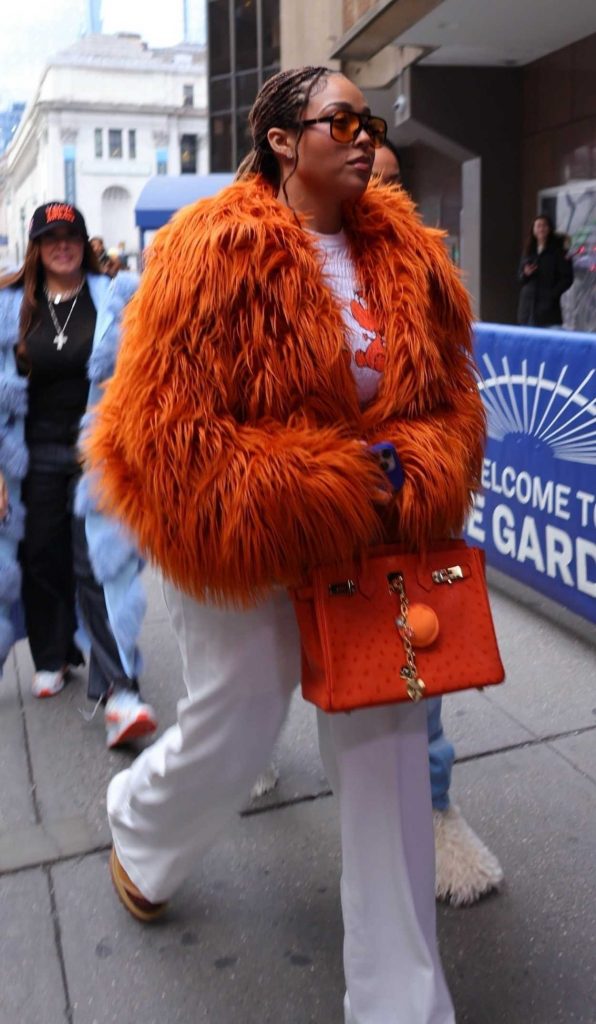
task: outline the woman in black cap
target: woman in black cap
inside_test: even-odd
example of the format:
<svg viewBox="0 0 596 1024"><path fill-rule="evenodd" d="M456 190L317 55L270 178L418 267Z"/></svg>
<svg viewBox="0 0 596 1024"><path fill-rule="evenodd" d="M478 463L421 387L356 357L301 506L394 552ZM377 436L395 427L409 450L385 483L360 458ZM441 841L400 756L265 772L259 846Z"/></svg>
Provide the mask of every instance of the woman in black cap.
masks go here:
<svg viewBox="0 0 596 1024"><path fill-rule="evenodd" d="M25 623L34 663L33 694L38 698L54 696L62 690L68 666L83 663L78 641L77 613L90 644L88 697L104 701L108 746L112 747L156 729L155 711L141 699L135 677L139 668L137 651L132 660L121 654L129 648L130 616L139 620L142 602L132 580L128 597L108 613L103 587L96 581L96 576L106 583L129 543L115 524L107 521L94 550L89 550L84 519L74 513L75 495L81 474L77 446L81 417L98 396L101 382L111 375L119 338L119 322L123 309L136 288L136 277L124 274L112 281L102 273L89 242L83 215L68 202L50 202L34 210L24 264L19 271L0 279L0 577L0 666L18 633L15 611L21 597Z"/></svg>

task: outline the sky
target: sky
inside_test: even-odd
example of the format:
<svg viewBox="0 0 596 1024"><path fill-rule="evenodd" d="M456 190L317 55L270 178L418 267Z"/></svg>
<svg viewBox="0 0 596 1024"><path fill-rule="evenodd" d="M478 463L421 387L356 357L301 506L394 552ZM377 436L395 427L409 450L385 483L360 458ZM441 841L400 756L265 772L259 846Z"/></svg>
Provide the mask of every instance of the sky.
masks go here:
<svg viewBox="0 0 596 1024"><path fill-rule="evenodd" d="M18 100L28 101L33 98L48 57L74 43L84 31L87 23L87 0L19 0L15 2L3 1L0 35L0 110ZM168 0L167 4L159 0L102 0L103 33L112 33L123 31L139 33L150 46L167 46L181 42L183 34L183 0ZM190 0L191 18L199 35L204 36L204 0Z"/></svg>

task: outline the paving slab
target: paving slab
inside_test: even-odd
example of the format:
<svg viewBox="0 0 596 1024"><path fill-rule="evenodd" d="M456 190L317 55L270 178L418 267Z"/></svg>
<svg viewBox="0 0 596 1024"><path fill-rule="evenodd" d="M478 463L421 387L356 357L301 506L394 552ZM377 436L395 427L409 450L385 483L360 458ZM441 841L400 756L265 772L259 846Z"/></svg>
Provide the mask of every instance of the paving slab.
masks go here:
<svg viewBox="0 0 596 1024"><path fill-rule="evenodd" d="M497 633L507 674L505 685L486 689L489 699L537 736L546 736L581 728L594 722L596 703L596 629L592 643L555 623L493 588L491 598Z"/></svg>
<svg viewBox="0 0 596 1024"><path fill-rule="evenodd" d="M482 691L472 690L446 695L443 699L442 718L445 734L455 747L457 758L467 758L530 741L535 738L535 734L492 700L492 693L497 688L491 687Z"/></svg>
<svg viewBox="0 0 596 1024"><path fill-rule="evenodd" d="M235 821L227 838L213 849L179 892L167 921L145 929L129 918L115 898L109 882L105 855L92 856L53 869L69 989L73 1008L73 1024L193 1024L204 1021L237 1024L341 1024L343 988L339 894L339 854L337 817L333 800L328 799Z"/></svg>
<svg viewBox="0 0 596 1024"><path fill-rule="evenodd" d="M0 931L0 1024L67 1024L66 1002L59 960L56 950L47 874L38 870L0 878L0 917L2 924Z"/></svg>
<svg viewBox="0 0 596 1024"><path fill-rule="evenodd" d="M596 785L596 733L590 730L584 733L567 736L554 742L550 745Z"/></svg>
<svg viewBox="0 0 596 1024"><path fill-rule="evenodd" d="M596 1019L596 875L596 786L546 744L457 765L454 770L454 788L465 816L500 859L505 873L504 891L466 909L440 908L439 931L446 973L458 1012L458 1024L593 1024Z"/></svg>
<svg viewBox="0 0 596 1024"><path fill-rule="evenodd" d="M17 647L37 797L43 820L83 818L85 827L95 834L95 846L108 841L105 819L105 790L112 775L130 762L143 743L128 750L110 752L106 750L101 708L92 722L85 722L80 712L91 709L85 695L85 671L79 669L62 695L51 701L34 701L27 686L32 668L26 644ZM467 758L534 739L540 732L512 698L505 696L508 689L519 691L517 668L504 687L451 695L444 702L445 731L456 747L456 757ZM277 788L254 803L248 798L252 781L247 781L246 809L253 811L322 794L328 787L318 753L315 709L303 701L297 691L273 758L281 776ZM184 694L177 645L170 627L157 576L147 571L149 603L142 639L144 656L143 693L157 709L161 731L175 720L176 703ZM547 677L548 700L542 714L542 734L549 735L564 730L556 692L551 698L553 684ZM496 616L505 635L511 621L528 613L499 592L494 602ZM581 726L596 721L594 714L585 719L585 689L573 682L567 688L569 705L581 704ZM550 656L567 671L572 654L558 643ZM28 785L25 773L12 800L14 817ZM562 636L562 644L573 646L587 647L576 639ZM543 620L531 613L532 629L541 630ZM531 706L538 704L535 695L528 699ZM503 646L511 649L509 633ZM573 724L580 722L580 717L574 713ZM515 651L521 643L518 630ZM557 629L549 622L549 630Z"/></svg>
<svg viewBox="0 0 596 1024"><path fill-rule="evenodd" d="M80 815L73 818L61 819L54 819L34 825L17 826L0 832L0 874L52 863L67 858L88 853L94 850L108 846L111 841L107 823L102 830L90 827L85 817Z"/></svg>
<svg viewBox="0 0 596 1024"><path fill-rule="evenodd" d="M35 820L34 806L31 794L31 786L24 735L24 722L19 700L15 658L11 652L4 667L4 671L0 684L0 780L0 833L20 824L34 824Z"/></svg>
<svg viewBox="0 0 596 1024"><path fill-rule="evenodd" d="M169 621L169 616L162 592L162 579L159 573L147 566L143 572L142 579L147 599L147 610L145 618L145 623L155 623L161 621Z"/></svg>
<svg viewBox="0 0 596 1024"><path fill-rule="evenodd" d="M339 847L334 799L323 799L234 821L227 838L208 855L176 897L169 920L154 928L142 929L127 917L110 890L104 856L93 856L53 868L74 1024L168 1024L209 1020L224 1024L341 1024L341 925L338 897ZM460 1024L595 1024L596 982L594 978L596 883L593 867L596 848L596 786L546 745L516 750L455 767L460 802L467 818L501 858L507 879L502 893L468 909L439 908L439 932L444 961Z"/></svg>
<svg viewBox="0 0 596 1024"><path fill-rule="evenodd" d="M31 661L26 644L19 644L0 688L0 873L41 861L59 861L50 868L1 877L0 1024L60 1024L66 1018L47 881L53 879L74 1024L196 1024L341 1024L342 973L337 816L318 755L315 710L296 694L273 758L282 775L276 791L247 809L262 812L235 818L226 837L197 868L176 899L169 921L146 931L129 919L113 897L103 853L90 852L109 841L105 816L105 791L110 777L133 758L133 752L107 752L101 712L88 724L78 711L86 708L84 672L77 672L63 694L50 701L35 701L30 692ZM596 790L596 663L593 645L500 592L492 594L495 615L510 679L505 686L446 698L444 720L462 763L455 766L453 792L471 823L502 861L507 879L503 893L467 910L439 909L439 930L446 968L461 1024L595 1024ZM144 693L158 709L162 729L174 720L176 702L183 694L178 655L156 577L148 573L150 600L142 640L145 657ZM41 822L35 823L16 674L21 678L22 701ZM490 754L529 740L535 745ZM23 963L37 967L34 985ZM540 738L568 732L558 739L540 743Z"/></svg>
<svg viewBox="0 0 596 1024"><path fill-rule="evenodd" d="M247 801L246 810L253 813L288 802L319 796L329 791L329 784L325 775L319 753L316 717L316 710L314 706L305 702L297 688L293 696L288 716L281 732L272 756L272 762L279 774L279 780L274 790L257 799Z"/></svg>
<svg viewBox="0 0 596 1024"><path fill-rule="evenodd" d="M83 666L70 673L69 681L63 692L55 698L39 701L31 695L29 683L33 667L27 643L22 642L15 648L30 746L30 753L39 811L44 822L53 822L57 819L73 820L80 816L82 830L87 829L93 840L93 847L109 840L105 811L105 794L109 780L115 773L128 765L149 740L139 741L127 748L111 751L106 748L102 708L98 708L92 722L84 719L93 711L93 705L86 697L86 670ZM148 615L143 628L143 648L145 667L142 683L144 697L155 706L160 723L160 732L174 721L176 703L184 691L176 642L166 619L167 611L163 606L157 578L147 572L149 591Z"/></svg>
<svg viewBox="0 0 596 1024"><path fill-rule="evenodd" d="M100 708L93 722L86 722L80 712L88 713L93 705L86 699L86 674L84 668L72 673L69 681L62 693L52 699L40 700L32 697L28 683L32 667L26 645L19 645L19 670L23 683L22 688L36 798L42 822L46 823L58 819L74 819L81 815L90 830L96 833L96 842L105 832L105 792L109 780L119 767L131 762L133 755L130 751L109 752L105 745L105 731Z"/></svg>

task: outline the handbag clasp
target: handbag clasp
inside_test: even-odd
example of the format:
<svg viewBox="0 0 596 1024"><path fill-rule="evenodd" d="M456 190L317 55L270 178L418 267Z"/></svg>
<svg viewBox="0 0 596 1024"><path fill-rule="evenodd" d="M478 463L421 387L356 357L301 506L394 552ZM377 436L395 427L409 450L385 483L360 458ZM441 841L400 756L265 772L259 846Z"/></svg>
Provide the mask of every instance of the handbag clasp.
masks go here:
<svg viewBox="0 0 596 1024"><path fill-rule="evenodd" d="M334 597L339 596L348 596L350 597L355 595L358 589L356 584L353 580L349 579L347 581L332 583L328 585L328 589L330 596Z"/></svg>
<svg viewBox="0 0 596 1024"><path fill-rule="evenodd" d="M465 577L461 566L457 565L450 567L433 571L431 575L434 583L441 584L446 583L450 585L457 580L461 580Z"/></svg>

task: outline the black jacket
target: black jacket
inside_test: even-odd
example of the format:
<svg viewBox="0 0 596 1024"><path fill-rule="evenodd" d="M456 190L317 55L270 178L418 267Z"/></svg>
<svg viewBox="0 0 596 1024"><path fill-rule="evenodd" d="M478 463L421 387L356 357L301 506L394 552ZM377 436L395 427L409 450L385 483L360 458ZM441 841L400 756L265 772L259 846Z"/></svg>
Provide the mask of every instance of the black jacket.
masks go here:
<svg viewBox="0 0 596 1024"><path fill-rule="evenodd" d="M541 253L523 257L520 264L518 278L521 285L518 308L518 323L523 325L538 326L561 325L562 319L560 297L573 283L573 268L571 260L565 254L560 242L554 240L549 242ZM528 277L522 272L526 263L537 264L537 270Z"/></svg>

